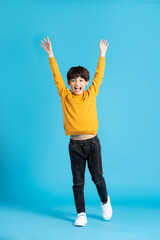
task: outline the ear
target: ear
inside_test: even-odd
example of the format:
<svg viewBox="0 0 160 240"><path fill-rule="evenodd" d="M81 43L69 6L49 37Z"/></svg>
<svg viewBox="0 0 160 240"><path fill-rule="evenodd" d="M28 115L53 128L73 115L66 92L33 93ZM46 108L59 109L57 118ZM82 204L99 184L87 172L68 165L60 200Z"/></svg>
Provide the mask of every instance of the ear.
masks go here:
<svg viewBox="0 0 160 240"><path fill-rule="evenodd" d="M89 83L89 79L87 82L86 80L86 85L90 84Z"/></svg>
<svg viewBox="0 0 160 240"><path fill-rule="evenodd" d="M68 81L67 81L69 86L70 86L70 82Z"/></svg>

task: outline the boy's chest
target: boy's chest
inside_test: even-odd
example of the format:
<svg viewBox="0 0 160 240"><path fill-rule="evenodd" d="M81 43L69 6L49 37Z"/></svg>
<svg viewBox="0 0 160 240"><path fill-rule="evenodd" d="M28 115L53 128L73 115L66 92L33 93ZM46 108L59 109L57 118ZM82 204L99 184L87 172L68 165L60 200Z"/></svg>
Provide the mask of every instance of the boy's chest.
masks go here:
<svg viewBox="0 0 160 240"><path fill-rule="evenodd" d="M96 98L92 98L94 97L90 98L86 98L85 100L80 99L82 100L77 99L77 100L73 98L68 98L64 99L63 103L62 101L62 106L64 110L66 109L68 113L71 112L71 113L75 113L75 115L78 114L76 115L82 114L87 116L88 113L95 110L96 106Z"/></svg>

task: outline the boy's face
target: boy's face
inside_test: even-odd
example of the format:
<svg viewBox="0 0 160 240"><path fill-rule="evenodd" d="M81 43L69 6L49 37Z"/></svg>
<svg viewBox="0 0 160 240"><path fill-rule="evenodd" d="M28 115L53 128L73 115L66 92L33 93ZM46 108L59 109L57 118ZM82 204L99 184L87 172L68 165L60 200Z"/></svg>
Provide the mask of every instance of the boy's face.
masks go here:
<svg viewBox="0 0 160 240"><path fill-rule="evenodd" d="M89 84L89 81L85 81L85 79L80 77L75 78L77 79L70 79L72 80L68 81L68 84L71 88L74 94L78 95L83 93L83 92L85 88L85 86Z"/></svg>

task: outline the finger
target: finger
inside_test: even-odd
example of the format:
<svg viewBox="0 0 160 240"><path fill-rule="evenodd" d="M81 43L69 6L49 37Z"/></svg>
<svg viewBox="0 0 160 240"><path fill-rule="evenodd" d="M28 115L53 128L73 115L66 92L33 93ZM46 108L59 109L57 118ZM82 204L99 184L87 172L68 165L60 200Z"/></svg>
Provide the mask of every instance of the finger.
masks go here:
<svg viewBox="0 0 160 240"><path fill-rule="evenodd" d="M99 47L103 46L103 39L101 39L99 46L101 46Z"/></svg>
<svg viewBox="0 0 160 240"><path fill-rule="evenodd" d="M41 41L45 46L45 44L41 39Z"/></svg>
<svg viewBox="0 0 160 240"><path fill-rule="evenodd" d="M50 42L48 35L47 38L48 42Z"/></svg>
<svg viewBox="0 0 160 240"><path fill-rule="evenodd" d="M41 43L40 45L44 48L44 47Z"/></svg>
<svg viewBox="0 0 160 240"><path fill-rule="evenodd" d="M47 41L45 40L47 39L43 38L45 42Z"/></svg>

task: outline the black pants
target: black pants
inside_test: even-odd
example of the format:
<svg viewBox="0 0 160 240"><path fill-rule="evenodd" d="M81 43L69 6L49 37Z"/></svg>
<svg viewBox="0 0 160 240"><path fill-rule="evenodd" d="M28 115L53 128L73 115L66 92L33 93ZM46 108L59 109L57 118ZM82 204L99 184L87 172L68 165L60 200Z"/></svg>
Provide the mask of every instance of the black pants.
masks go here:
<svg viewBox="0 0 160 240"><path fill-rule="evenodd" d="M73 187L74 199L76 207L77 213L84 212L85 212L84 190L85 178L85 174L86 160L87 160L89 171L91 175L92 179L95 184L100 198L103 203L106 203L108 199L107 191L104 177L103 176L102 164L101 151L101 145L98 137L97 135L94 137L89 139L83 140L74 140L70 138L69 147L69 152L70 156L72 173L73 177Z"/></svg>

